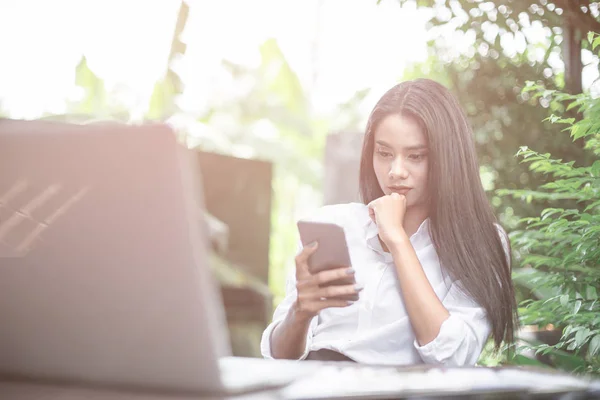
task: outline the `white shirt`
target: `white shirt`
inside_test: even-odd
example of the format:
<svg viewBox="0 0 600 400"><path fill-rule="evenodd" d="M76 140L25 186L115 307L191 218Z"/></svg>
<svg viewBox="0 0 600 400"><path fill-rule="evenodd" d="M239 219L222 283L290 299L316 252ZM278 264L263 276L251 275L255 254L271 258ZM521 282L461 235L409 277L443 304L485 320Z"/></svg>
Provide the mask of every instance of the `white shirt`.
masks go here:
<svg viewBox="0 0 600 400"><path fill-rule="evenodd" d="M438 336L431 342L420 347L414 335L404 303L391 254L384 252L378 239L377 225L369 218L367 205L357 203L324 206L307 220L334 223L344 228L357 283L363 285L358 301L348 307L324 309L312 319L308 330L305 350L300 359L305 359L309 352L324 349L334 350L362 363L396 365L423 364L441 364L451 366L474 365L478 359L491 330L485 311L471 298L461 292L457 285L443 271L429 234L429 220L425 220L410 240L425 273L434 291L450 314L449 318L442 323ZM264 331L261 342L261 351L264 358L272 358L270 343L271 334L276 325L282 321L297 297L294 270L286 281L286 296L274 312L273 321ZM506 252L508 247L501 234Z"/></svg>

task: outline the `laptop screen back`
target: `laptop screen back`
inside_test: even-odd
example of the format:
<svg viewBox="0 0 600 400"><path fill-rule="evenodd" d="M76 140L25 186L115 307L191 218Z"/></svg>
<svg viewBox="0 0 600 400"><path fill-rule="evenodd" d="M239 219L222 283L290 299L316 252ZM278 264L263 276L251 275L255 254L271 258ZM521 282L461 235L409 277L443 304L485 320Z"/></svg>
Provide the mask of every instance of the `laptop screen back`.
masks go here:
<svg viewBox="0 0 600 400"><path fill-rule="evenodd" d="M197 391L220 386L217 357L230 354L221 300L209 273L206 243L202 234L202 206L198 180L193 174L196 163L188 163L192 154L179 145L173 132L163 125L131 127L113 124L80 126L48 122L0 120L0 373L12 375L91 383Z"/></svg>

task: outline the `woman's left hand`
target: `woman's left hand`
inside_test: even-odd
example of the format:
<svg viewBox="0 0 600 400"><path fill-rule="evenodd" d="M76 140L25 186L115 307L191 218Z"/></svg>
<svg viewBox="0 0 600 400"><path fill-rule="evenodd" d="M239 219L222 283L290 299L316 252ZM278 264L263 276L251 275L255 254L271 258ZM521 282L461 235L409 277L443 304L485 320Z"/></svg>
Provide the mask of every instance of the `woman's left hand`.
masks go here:
<svg viewBox="0 0 600 400"><path fill-rule="evenodd" d="M379 236L388 248L400 241L404 232L403 224L406 207L406 197L397 193L382 196L368 204L369 214L372 220L377 224Z"/></svg>

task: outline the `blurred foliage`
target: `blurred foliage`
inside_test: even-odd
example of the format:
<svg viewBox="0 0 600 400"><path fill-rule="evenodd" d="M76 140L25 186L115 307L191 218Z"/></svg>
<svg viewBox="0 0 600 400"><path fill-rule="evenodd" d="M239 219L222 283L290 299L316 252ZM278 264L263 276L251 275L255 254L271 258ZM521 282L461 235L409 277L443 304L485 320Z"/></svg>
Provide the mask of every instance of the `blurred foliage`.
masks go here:
<svg viewBox="0 0 600 400"><path fill-rule="evenodd" d="M184 1L182 1L178 15L171 45L168 61L168 67L163 77L155 84L146 114L146 118L153 120L163 120L179 111L176 102L176 97L183 92L184 88L180 78L173 68L173 62L184 56L186 50L186 46L180 39L183 32L189 16L189 5Z"/></svg>
<svg viewBox="0 0 600 400"><path fill-rule="evenodd" d="M593 161L585 166L575 166L575 161L563 161L548 153L541 153L524 146L516 154L532 173L548 176L548 182L533 190L498 190L499 195L522 199L524 196L534 202L550 203L552 207L545 208L538 216L522 218L518 229L511 233L511 241L519 262L524 267L514 272L514 280L532 289L532 297L521 302L519 311L522 324L557 329L563 332L558 342L551 344L535 341L522 344L520 350L530 350L538 354L549 356L550 363L559 368L576 372L586 372L600 375L600 304L598 300L600 289L600 100L587 94L571 95L558 92L548 93L546 88L532 84L525 89L536 98L546 95L560 108L566 111L573 109L584 115L580 120L553 115L548 120L570 134L571 140L583 140L585 150ZM567 208L556 206L566 199L576 202L577 207Z"/></svg>
<svg viewBox="0 0 600 400"><path fill-rule="evenodd" d="M274 163L275 169L273 184L272 230L270 248L270 285L277 304L283 296L285 278L296 251L296 211L298 203L307 192L315 197L320 190L322 171L321 157L328 128L327 120L314 117L310 108L309 97L274 39L269 39L260 46L260 64L254 68L241 66L227 61L222 62L224 67L240 90L202 119L202 123L212 127L221 135L226 135L228 141L216 143L206 139L200 144L204 149L239 156L246 156L268 160Z"/></svg>
<svg viewBox="0 0 600 400"><path fill-rule="evenodd" d="M355 130L360 120L358 110L368 91L358 91L354 96L334 110L332 114L319 114L313 110L310 99L311 95L305 88L296 73L290 66L275 39L268 39L260 47L260 64L253 69L224 60L223 65L230 75L234 84L239 90L236 96L229 96L225 102L202 118L202 122L227 136L227 142L213 143L205 140L201 145L205 149L229 154L250 156L271 161L275 167L275 176L273 182L272 232L271 236L269 285L274 295L274 301L277 305L285 294L284 283L298 249L298 238L296 224L299 209L306 205L319 206L322 201L323 169L324 148L327 135L334 126L343 129Z"/></svg>
<svg viewBox="0 0 600 400"><path fill-rule="evenodd" d="M585 162L589 160L579 141L574 143L558 133L559 129L546 120L551 114L563 111L560 104L551 103L546 96L532 98L528 92L521 92L527 81L534 81L550 90L565 89L565 65L578 85L572 85L575 93L580 91L582 66L577 58L565 58L565 51L581 55L581 49L588 49L589 45L583 40L587 31L599 31L597 4L586 5L586 1L507 0L484 1L472 0L417 0L417 6L431 8L432 17L428 24L432 40L429 44L430 56L427 62L413 66L404 77L429 76L449 86L465 109L473 127L482 170L489 172L486 187L503 223L510 228L516 225L515 215L533 215L540 212L543 204L506 200L502 202L493 193L494 188L528 189L545 183L546 176L530 176L512 155L522 145L534 147L543 153L548 152L562 158ZM415 2L411 0L398 0L402 4Z"/></svg>
<svg viewBox="0 0 600 400"><path fill-rule="evenodd" d="M126 123L134 123L153 120L165 121L171 116L179 111L176 102L177 96L182 93L183 87L178 75L172 67L174 61L184 56L186 47L180 40L189 12L189 7L186 2L182 1L178 14L170 52L164 74L155 85L148 105L144 113L140 114L135 113L126 105L119 102L119 90L108 91L104 82L90 67L84 54L75 69L75 83L83 92L79 99L67 102L67 112L63 115L47 114L42 117L48 119L84 123L103 120L114 120Z"/></svg>

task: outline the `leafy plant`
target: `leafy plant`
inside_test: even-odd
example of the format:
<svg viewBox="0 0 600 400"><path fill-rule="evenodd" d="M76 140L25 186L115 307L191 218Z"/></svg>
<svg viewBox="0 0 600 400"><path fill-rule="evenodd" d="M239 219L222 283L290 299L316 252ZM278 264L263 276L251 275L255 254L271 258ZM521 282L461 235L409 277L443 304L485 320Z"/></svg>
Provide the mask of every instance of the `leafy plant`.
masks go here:
<svg viewBox="0 0 600 400"><path fill-rule="evenodd" d="M524 89L535 97L543 97L554 103L556 109L569 110L574 109L583 117L579 120L552 115L548 122L561 125L570 135L572 140L582 140L586 151L594 161L589 165L576 165L577 160L566 161L554 158L548 153L542 154L524 146L516 154L532 173L545 175L547 181L535 190L498 190L496 194L527 202L542 202L553 205L544 209L538 216L522 218L518 229L510 234L517 267L513 274L516 281L530 288L532 296L520 303L519 313L522 325L537 327L542 330L558 329L560 339L555 343L546 343L535 340L520 343L517 351L518 355L509 361L519 364L528 363L531 359L524 360L522 353L528 351L547 357L554 366L568 371L600 374L600 117L600 100L588 94L572 95L547 90L531 83Z"/></svg>
<svg viewBox="0 0 600 400"><path fill-rule="evenodd" d="M503 226L513 230L516 222L514 215L538 215L548 204L538 201L530 203L511 198L500 199L493 191L499 188L516 189L537 187L546 182L543 174L529 174L525 166L512 156L519 146L526 145L542 153L550 153L556 157L571 160L584 160L585 153L578 142L573 142L546 118L558 112L544 95L533 99L530 93L521 91L527 80L534 80L548 89L556 89L575 94L582 92L582 76L595 67L593 62L588 65L586 60L597 59L590 51L592 45L583 39L587 31L600 32L598 2L527 0L512 1L498 0L395 0L402 6L408 7L416 4L428 16L429 58L405 73L403 79L426 76L443 82L454 94L465 109L473 127L480 165L485 169L490 200ZM524 297L521 288L517 288L519 298Z"/></svg>

